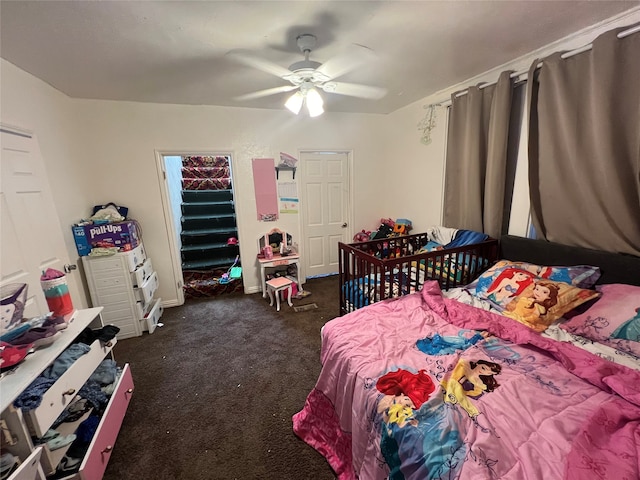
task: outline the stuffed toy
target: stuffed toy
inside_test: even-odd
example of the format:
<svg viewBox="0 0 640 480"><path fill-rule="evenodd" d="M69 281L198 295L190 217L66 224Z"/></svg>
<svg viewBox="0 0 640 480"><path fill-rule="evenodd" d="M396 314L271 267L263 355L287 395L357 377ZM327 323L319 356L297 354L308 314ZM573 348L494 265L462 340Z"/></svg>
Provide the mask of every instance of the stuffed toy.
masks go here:
<svg viewBox="0 0 640 480"><path fill-rule="evenodd" d="M366 231L363 229L362 231L355 234L353 238L354 243L355 242L364 242L369 240L371 236L371 231Z"/></svg>
<svg viewBox="0 0 640 480"><path fill-rule="evenodd" d="M371 239L377 239L388 238L392 236L393 232L393 227L391 227L385 224L381 224L377 231L376 232L372 234Z"/></svg>
<svg viewBox="0 0 640 480"><path fill-rule="evenodd" d="M408 234L412 227L411 221L407 219L397 219L395 223L393 228L393 232L394 236L408 235Z"/></svg>

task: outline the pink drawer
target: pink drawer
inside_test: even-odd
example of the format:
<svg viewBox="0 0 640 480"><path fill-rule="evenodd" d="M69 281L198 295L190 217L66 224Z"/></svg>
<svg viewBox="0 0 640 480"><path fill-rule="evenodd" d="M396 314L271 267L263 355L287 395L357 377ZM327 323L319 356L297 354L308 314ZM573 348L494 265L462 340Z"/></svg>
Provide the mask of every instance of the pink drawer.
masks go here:
<svg viewBox="0 0 640 480"><path fill-rule="evenodd" d="M125 364L121 377L103 416L76 477L85 480L95 480L103 477L107 465L122 423L134 390L134 384L129 365Z"/></svg>

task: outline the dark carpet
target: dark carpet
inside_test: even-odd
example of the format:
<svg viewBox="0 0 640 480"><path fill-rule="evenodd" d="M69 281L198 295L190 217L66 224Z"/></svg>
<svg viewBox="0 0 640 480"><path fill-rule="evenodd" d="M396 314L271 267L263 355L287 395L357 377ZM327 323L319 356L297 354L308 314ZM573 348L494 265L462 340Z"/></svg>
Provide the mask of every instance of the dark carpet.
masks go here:
<svg viewBox="0 0 640 480"><path fill-rule="evenodd" d="M329 480L336 478L325 459L293 433L291 417L301 409L320 372L320 329L328 321L338 315L338 276L309 279L304 286L312 295L293 301L294 306L316 303L317 308L297 312L285 303L278 313L260 293L248 295L237 293L209 298L188 299L183 306L166 309L161 320L164 325L152 334L119 341L113 351L118 364L130 363L135 390L106 471L104 480L225 479Z"/></svg>

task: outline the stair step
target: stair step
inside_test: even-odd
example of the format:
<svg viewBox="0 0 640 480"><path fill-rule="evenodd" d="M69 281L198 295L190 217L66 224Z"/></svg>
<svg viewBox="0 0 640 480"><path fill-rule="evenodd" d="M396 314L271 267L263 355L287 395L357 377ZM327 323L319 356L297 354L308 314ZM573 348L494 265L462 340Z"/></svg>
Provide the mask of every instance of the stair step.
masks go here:
<svg viewBox="0 0 640 480"><path fill-rule="evenodd" d="M230 257L211 259L192 261L182 263L182 270L195 269L199 269L212 268L224 266L230 267L234 263L236 256Z"/></svg>
<svg viewBox="0 0 640 480"><path fill-rule="evenodd" d="M183 236L197 236L213 234L227 234L231 236L237 236L237 228L207 228L205 229L201 229L183 230L182 233Z"/></svg>
<svg viewBox="0 0 640 480"><path fill-rule="evenodd" d="M235 214L221 214L219 215L188 215L181 218L182 229L189 231L214 228L224 228L228 230L234 230L236 226Z"/></svg>
<svg viewBox="0 0 640 480"><path fill-rule="evenodd" d="M219 202L215 201L207 202L183 202L181 208L183 215L204 215L209 214L213 215L228 214L234 215L235 211L234 201L227 200Z"/></svg>
<svg viewBox="0 0 640 480"><path fill-rule="evenodd" d="M226 243L223 248L209 248L205 249L197 248L200 245L191 245L187 246L187 249L181 249L181 261L184 263L199 261L203 261L214 260L222 258L229 258L239 254L239 247L231 245L227 247Z"/></svg>
<svg viewBox="0 0 640 480"><path fill-rule="evenodd" d="M181 251L185 252L189 251L210 250L220 249L230 247L226 242L216 242L214 243L192 244L182 246Z"/></svg>
<svg viewBox="0 0 640 480"><path fill-rule="evenodd" d="M201 206L205 207L208 206L212 207L229 206L233 207L234 205L233 200L221 200L219 201L214 200L210 201L198 201L182 202L182 205L188 207L197 206Z"/></svg>
<svg viewBox="0 0 640 480"><path fill-rule="evenodd" d="M230 168L227 166L220 167L183 167L181 170L183 178L230 178Z"/></svg>
<svg viewBox="0 0 640 480"><path fill-rule="evenodd" d="M212 202L231 201L233 200L233 192L229 189L219 189L217 190L182 190L182 200L186 203L198 203L210 201Z"/></svg>
<svg viewBox="0 0 640 480"><path fill-rule="evenodd" d="M218 156L214 157L208 156L185 156L182 160L182 165L185 167L226 167L230 165L230 157L226 156Z"/></svg>
<svg viewBox="0 0 640 480"><path fill-rule="evenodd" d="M192 191L211 191L226 190L231 187L231 179L228 177L224 178L182 178L182 186L183 190Z"/></svg>
<svg viewBox="0 0 640 480"><path fill-rule="evenodd" d="M225 213L223 214L196 214L184 215L181 220L183 223L188 221L201 220L206 220L229 219L235 219L235 213Z"/></svg>

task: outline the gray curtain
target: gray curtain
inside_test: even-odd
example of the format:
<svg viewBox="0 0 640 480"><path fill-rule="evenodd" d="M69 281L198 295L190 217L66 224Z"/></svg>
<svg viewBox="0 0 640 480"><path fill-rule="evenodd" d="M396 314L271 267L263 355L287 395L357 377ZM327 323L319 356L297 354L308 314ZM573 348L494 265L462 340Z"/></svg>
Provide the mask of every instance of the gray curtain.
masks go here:
<svg viewBox="0 0 640 480"><path fill-rule="evenodd" d="M569 245L640 255L640 32L618 40L617 34L626 29L619 29L605 33L596 39L591 50L562 60L560 52L544 59L541 67L536 70L537 60L529 72L529 172L532 218L538 237Z"/></svg>
<svg viewBox="0 0 640 480"><path fill-rule="evenodd" d="M497 239L502 233L508 138L513 87L509 71L501 73L497 84L485 88L471 87L466 95L460 96L452 95L452 104L450 108L445 177L444 213L443 226L484 232Z"/></svg>

